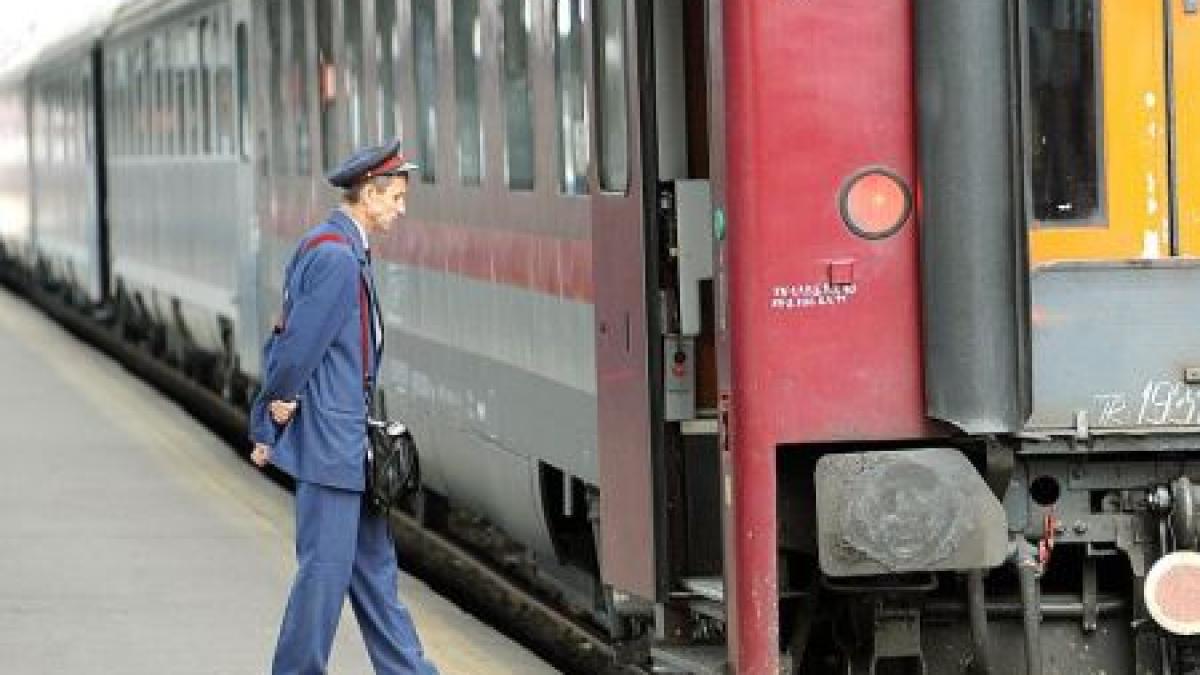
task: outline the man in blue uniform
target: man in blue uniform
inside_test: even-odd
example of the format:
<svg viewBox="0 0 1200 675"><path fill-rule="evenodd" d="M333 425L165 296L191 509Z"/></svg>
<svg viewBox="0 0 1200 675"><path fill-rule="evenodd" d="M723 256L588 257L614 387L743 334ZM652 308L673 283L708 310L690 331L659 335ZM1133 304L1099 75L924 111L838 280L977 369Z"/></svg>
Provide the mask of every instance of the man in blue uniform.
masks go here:
<svg viewBox="0 0 1200 675"><path fill-rule="evenodd" d="M394 219L404 213L409 172L417 168L402 157L399 141L357 152L327 176L330 183L346 191L341 205L303 237L285 273L283 315L264 351L263 383L251 415L252 460L260 467L270 462L295 478L296 549L299 566L282 623L272 669L273 675L323 675L347 592L377 675L437 674L436 668L426 659L408 611L397 598L398 567L386 519L368 509L364 498L367 400L382 355L383 328L370 266L368 234L387 231Z"/></svg>

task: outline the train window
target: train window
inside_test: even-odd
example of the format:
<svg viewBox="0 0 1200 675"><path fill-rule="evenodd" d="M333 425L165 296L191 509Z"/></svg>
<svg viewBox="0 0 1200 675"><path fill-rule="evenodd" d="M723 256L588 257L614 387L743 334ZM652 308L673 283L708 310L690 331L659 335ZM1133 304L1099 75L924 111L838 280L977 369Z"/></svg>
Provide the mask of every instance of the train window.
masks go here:
<svg viewBox="0 0 1200 675"><path fill-rule="evenodd" d="M72 98L69 83L65 81L59 81L58 91L61 119L60 125L62 130L63 142L61 148L62 163L69 164L73 158L72 154L74 141Z"/></svg>
<svg viewBox="0 0 1200 675"><path fill-rule="evenodd" d="M589 136L582 52L583 5L581 0L557 0L555 65L559 140L560 188L564 194L584 194L587 190L587 173L589 157Z"/></svg>
<svg viewBox="0 0 1200 675"><path fill-rule="evenodd" d="M175 91L175 69L178 62L177 57L174 31L164 32L164 59L162 63L162 76L164 80L164 110L162 118L163 128L163 155L172 155L176 153L176 108L178 104Z"/></svg>
<svg viewBox="0 0 1200 675"><path fill-rule="evenodd" d="M460 0L453 5L454 58L457 112L458 160L460 177L463 185L479 185L481 181L481 167L482 129L480 117L479 84L479 67L481 40L478 0Z"/></svg>
<svg viewBox="0 0 1200 675"><path fill-rule="evenodd" d="M48 116L51 122L47 127L51 133L50 160L51 165L62 163L65 152L65 134L62 107L57 87L53 86L48 87L47 97L49 105Z"/></svg>
<svg viewBox="0 0 1200 675"><path fill-rule="evenodd" d="M188 25L187 38L189 56L187 76L187 83L189 106L188 112L189 146L189 153L195 156L202 153L201 133L202 125L201 119L206 117L202 104L199 81L201 54L201 47L198 20L191 20Z"/></svg>
<svg viewBox="0 0 1200 675"><path fill-rule="evenodd" d="M594 7L595 35L594 41L597 100L597 123L599 130L599 180L601 190L612 192L626 192L629 182L628 149L627 85L624 0L596 0Z"/></svg>
<svg viewBox="0 0 1200 675"><path fill-rule="evenodd" d="M106 111L114 111L117 104L117 99L114 86L116 79L115 75L116 71L115 61L111 51L103 63L103 77L104 89L101 93L101 100ZM113 123L113 116L110 114L105 117L106 122L105 135L108 141L110 154L117 155L116 148L117 133Z"/></svg>
<svg viewBox="0 0 1200 675"><path fill-rule="evenodd" d="M93 146L95 138L95 133L92 122L92 106L88 104L93 100L92 95L91 79L89 75L85 74L82 79L80 90L80 97L78 101L78 115L81 126L81 134L82 146L80 159L90 161L93 157Z"/></svg>
<svg viewBox="0 0 1200 675"><path fill-rule="evenodd" d="M320 109L320 122L322 141L322 168L327 172L332 169L338 158L338 150L336 144L336 67L333 50L332 29L332 3L327 0L316 2L317 12L316 26L318 53L318 73Z"/></svg>
<svg viewBox="0 0 1200 675"><path fill-rule="evenodd" d="M139 100L140 94L138 61L140 50L135 46L125 48L125 110L121 120L124 126L125 139L124 143L126 155L136 155L138 152L136 142L141 133Z"/></svg>
<svg viewBox="0 0 1200 675"><path fill-rule="evenodd" d="M149 68L149 42L141 44L135 56L136 82L136 100L138 123L135 127L135 144L134 153L141 156L149 154L150 148L149 144L150 124L149 101L151 96Z"/></svg>
<svg viewBox="0 0 1200 675"><path fill-rule="evenodd" d="M235 53L239 81L245 73L242 56L245 38L240 35L245 29L244 25L238 24L238 37L235 41L236 47L230 42L228 14L218 13L212 25L212 40L215 65L212 68L212 105L216 119L216 138L215 149L217 154L229 156L235 153L234 144L236 139L241 138L242 129L245 125L244 110L234 108L234 71L229 59L230 54Z"/></svg>
<svg viewBox="0 0 1200 675"><path fill-rule="evenodd" d="M311 172L310 159L311 154L309 126L309 99L307 57L307 28L305 12L305 0L290 0L291 25L290 70L288 76L288 105L293 114L293 124L296 147L295 175L308 176Z"/></svg>
<svg viewBox="0 0 1200 675"><path fill-rule="evenodd" d="M185 155L190 152L189 141L189 116L190 98L188 94L187 79L187 71L190 67L187 38L187 32L178 27L172 30L172 36L174 44L173 72L175 97L174 101L175 117L174 133L175 141L175 155Z"/></svg>
<svg viewBox="0 0 1200 675"><path fill-rule="evenodd" d="M123 129L118 121L121 117L123 87L120 60L122 55L120 50L114 50L107 53L105 64L102 95L104 100L105 138L107 152L114 157L123 154L121 147Z"/></svg>
<svg viewBox="0 0 1200 675"><path fill-rule="evenodd" d="M104 67L103 88L101 92L105 113L105 137L108 152L114 156L119 155L120 131L116 122L119 112L120 100L118 86L118 67L115 53L110 52L105 60Z"/></svg>
<svg viewBox="0 0 1200 675"><path fill-rule="evenodd" d="M1034 219L1055 224L1093 222L1101 208L1099 169L1101 140L1098 131L1098 90L1097 86L1098 48L1095 0L1040 0L1028 3L1028 58L1029 104L1031 115L1031 197Z"/></svg>
<svg viewBox="0 0 1200 675"><path fill-rule="evenodd" d="M347 131L346 138L346 151L352 151L364 145L366 135L366 115L364 95L365 83L362 0L345 0L344 29Z"/></svg>
<svg viewBox="0 0 1200 675"><path fill-rule="evenodd" d="M167 85L170 105L169 116L167 123L168 133L169 153L175 155L181 154L183 147L184 127L184 89L181 82L182 76L182 51L179 41L179 31L173 28L168 35Z"/></svg>
<svg viewBox="0 0 1200 675"><path fill-rule="evenodd" d="M77 91L76 109L79 126L79 145L77 157L81 160L89 160L92 156L92 146L94 132L91 127L91 86L91 79L86 70L81 75Z"/></svg>
<svg viewBox="0 0 1200 675"><path fill-rule="evenodd" d="M213 154L213 110L211 90L212 66L214 55L211 27L212 21L210 16L206 16L199 19L197 26L197 38L199 50L198 59L200 136L200 152L206 155Z"/></svg>
<svg viewBox="0 0 1200 675"><path fill-rule="evenodd" d="M168 90L166 80L165 54L162 36L157 35L152 38L151 69L153 74L154 94L151 110L152 120L152 147L151 154L160 155L166 153L167 126L166 125L167 99Z"/></svg>
<svg viewBox="0 0 1200 675"><path fill-rule="evenodd" d="M433 0L412 0L412 21L414 57L413 61L416 87L417 109L417 139L421 169L420 174L422 182L431 183L436 181L437 167L437 124L437 56L435 4Z"/></svg>
<svg viewBox="0 0 1200 675"><path fill-rule="evenodd" d="M82 161L88 156L87 149L88 133L87 123L88 119L87 108L84 104L86 88L88 84L87 80L81 73L77 73L72 85L72 99L74 131L75 138L74 159L77 163Z"/></svg>
<svg viewBox="0 0 1200 675"><path fill-rule="evenodd" d="M105 117L106 127L105 132L109 145L109 152L113 155L119 154L117 145L118 141L118 133L115 123L115 114L118 103L116 88L116 62L114 56L111 52L104 62L104 80L105 86L102 95L103 103L105 110L111 113Z"/></svg>
<svg viewBox="0 0 1200 675"><path fill-rule="evenodd" d="M199 107L198 84L196 79L199 51L195 21L190 21L187 25L186 30L183 35L185 51L184 69L181 73L185 92L184 97L186 114L184 118L185 144L185 154L194 156L198 154L199 144Z"/></svg>
<svg viewBox="0 0 1200 675"><path fill-rule="evenodd" d="M135 74L133 59L133 55L128 47L121 49L121 54L118 62L119 76L121 84L120 95L120 102L121 108L116 121L120 128L122 154L128 156L134 154L133 146L136 118L136 112L134 93Z"/></svg>
<svg viewBox="0 0 1200 675"><path fill-rule="evenodd" d="M503 0L503 81L506 131L506 156L507 180L509 188L515 190L531 190L534 186L535 167L534 162L533 111L531 96L528 49L532 22L531 6L529 0Z"/></svg>
<svg viewBox="0 0 1200 675"><path fill-rule="evenodd" d="M235 50L237 81L236 105L237 109L237 139L240 157L244 162L250 159L252 129L250 121L250 92L249 53L247 29L245 22L238 22L235 37ZM230 108L233 108L232 78L230 78L230 89L229 94Z"/></svg>
<svg viewBox="0 0 1200 675"><path fill-rule="evenodd" d="M74 118L76 126L76 136L75 159L78 163L90 157L89 148L89 117L88 112L89 108L85 105L86 95L90 84L88 78L80 74L74 83Z"/></svg>
<svg viewBox="0 0 1200 675"><path fill-rule="evenodd" d="M278 175L282 173L287 161L287 155L285 143L284 108L282 98L283 79L282 74L282 0L270 0L266 5L267 43L268 51L268 79L270 115L269 119L272 173Z"/></svg>
<svg viewBox="0 0 1200 675"><path fill-rule="evenodd" d="M60 103L61 125L63 142L61 148L61 159L64 164L70 164L73 158L74 133L73 124L73 114L70 86L65 82L60 82L58 95Z"/></svg>
<svg viewBox="0 0 1200 675"><path fill-rule="evenodd" d="M377 126L382 140L390 140L398 137L396 101L395 65L397 40L396 29L396 0L376 0L375 8L377 81Z"/></svg>
<svg viewBox="0 0 1200 675"><path fill-rule="evenodd" d="M65 83L66 109L68 136L67 158L69 163L77 163L82 155L82 128L81 119L79 82L72 77Z"/></svg>

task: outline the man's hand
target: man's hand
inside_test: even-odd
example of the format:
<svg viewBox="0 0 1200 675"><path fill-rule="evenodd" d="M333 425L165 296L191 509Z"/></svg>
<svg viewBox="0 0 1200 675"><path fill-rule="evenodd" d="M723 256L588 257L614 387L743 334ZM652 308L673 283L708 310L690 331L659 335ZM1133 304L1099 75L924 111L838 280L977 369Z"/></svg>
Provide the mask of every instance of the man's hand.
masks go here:
<svg viewBox="0 0 1200 675"><path fill-rule="evenodd" d="M260 443L256 443L250 456L251 460L257 467L262 468L269 462L271 454L271 448L268 446Z"/></svg>
<svg viewBox="0 0 1200 675"><path fill-rule="evenodd" d="M272 420L277 424L282 425L287 424L294 415L299 403L298 401L284 401L277 400L269 402L269 409Z"/></svg>

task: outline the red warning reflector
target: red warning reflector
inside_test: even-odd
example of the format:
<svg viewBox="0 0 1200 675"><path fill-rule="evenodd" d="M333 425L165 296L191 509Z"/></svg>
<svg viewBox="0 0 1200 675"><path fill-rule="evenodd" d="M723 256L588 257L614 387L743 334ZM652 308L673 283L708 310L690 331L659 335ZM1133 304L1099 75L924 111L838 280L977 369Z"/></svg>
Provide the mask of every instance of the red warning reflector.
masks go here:
<svg viewBox="0 0 1200 675"><path fill-rule="evenodd" d="M841 193L840 208L845 223L857 235L870 239L884 238L897 232L909 218L912 208L911 192L905 183L894 173L882 168L871 168L861 171L848 180Z"/></svg>
<svg viewBox="0 0 1200 675"><path fill-rule="evenodd" d="M1200 635L1200 552L1182 551L1169 554L1156 561L1147 576L1144 588L1144 601L1151 615L1162 628L1176 635Z"/></svg>

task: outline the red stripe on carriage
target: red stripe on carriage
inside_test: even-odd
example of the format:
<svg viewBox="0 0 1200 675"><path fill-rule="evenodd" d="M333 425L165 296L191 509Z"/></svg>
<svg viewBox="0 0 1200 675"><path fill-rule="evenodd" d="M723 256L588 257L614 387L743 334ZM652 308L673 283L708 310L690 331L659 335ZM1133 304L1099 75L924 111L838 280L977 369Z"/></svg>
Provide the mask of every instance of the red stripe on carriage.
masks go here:
<svg viewBox="0 0 1200 675"><path fill-rule="evenodd" d="M483 282L514 287L580 302L592 303L594 299L592 245L590 239L572 239L549 233L536 233L426 222L402 217L389 233L371 235L377 263L382 260L460 276ZM308 216L298 213L284 215L264 223L265 229L285 238L302 234L299 224L308 222Z"/></svg>

